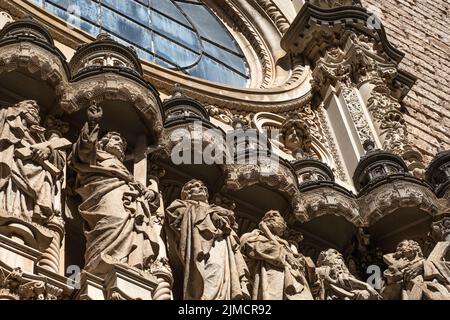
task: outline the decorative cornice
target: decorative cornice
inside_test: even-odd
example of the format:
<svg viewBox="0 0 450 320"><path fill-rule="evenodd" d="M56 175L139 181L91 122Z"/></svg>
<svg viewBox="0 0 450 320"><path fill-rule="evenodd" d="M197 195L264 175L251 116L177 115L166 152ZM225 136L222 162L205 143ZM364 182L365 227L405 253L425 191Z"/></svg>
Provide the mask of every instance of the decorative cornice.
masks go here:
<svg viewBox="0 0 450 320"><path fill-rule="evenodd" d="M388 40L384 27L381 24L380 28L368 28L367 23L372 14L363 8L346 6L329 9L317 7L306 2L295 19L290 28L284 36L281 42L282 47L287 51L295 55L302 54L314 62L317 58L317 54L330 47L338 45L346 31L353 31L364 34L371 38L377 45L377 50L384 54L388 61L398 63L403 59L404 53L394 47Z"/></svg>
<svg viewBox="0 0 450 320"><path fill-rule="evenodd" d="M290 24L288 20L283 13L278 7L272 0L255 0L258 5L263 9L274 23L280 32L282 34L286 33L290 26Z"/></svg>

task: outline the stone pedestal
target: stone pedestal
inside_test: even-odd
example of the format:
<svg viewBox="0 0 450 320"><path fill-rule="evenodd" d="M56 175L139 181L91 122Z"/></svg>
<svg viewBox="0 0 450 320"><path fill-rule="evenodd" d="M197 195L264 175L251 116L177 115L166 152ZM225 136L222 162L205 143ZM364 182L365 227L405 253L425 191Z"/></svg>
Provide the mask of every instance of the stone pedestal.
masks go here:
<svg viewBox="0 0 450 320"><path fill-rule="evenodd" d="M41 254L41 252L26 245L18 239L10 238L0 234L0 261L9 266L13 268L20 268L25 272L30 273L34 273L34 268Z"/></svg>
<svg viewBox="0 0 450 320"><path fill-rule="evenodd" d="M105 278L106 299L111 300L152 300L153 294L158 285L156 277L149 275L140 274L134 270L123 266L114 266Z"/></svg>
<svg viewBox="0 0 450 320"><path fill-rule="evenodd" d="M103 279L85 271L82 271L80 278L79 290L75 295L75 299L84 300L153 300L153 296L158 284L157 278L151 275L136 269L124 265L112 264L110 269Z"/></svg>

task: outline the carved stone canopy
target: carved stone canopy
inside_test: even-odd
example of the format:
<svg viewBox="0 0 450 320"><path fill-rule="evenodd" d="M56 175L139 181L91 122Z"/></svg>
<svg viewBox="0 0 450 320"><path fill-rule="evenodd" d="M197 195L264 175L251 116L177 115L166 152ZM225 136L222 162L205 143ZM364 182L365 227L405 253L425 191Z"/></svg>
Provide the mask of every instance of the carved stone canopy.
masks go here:
<svg viewBox="0 0 450 320"><path fill-rule="evenodd" d="M57 91L63 88L61 84L65 79L70 78L70 71L64 55L54 44L54 40L48 30L41 24L31 18L26 18L7 23L0 31L0 45L2 49L0 56L0 74L4 72L13 73L18 69L35 77L40 75L40 80L50 83ZM31 86L43 86L38 82L32 83L21 83L22 86L28 89ZM43 96L50 95L50 92L45 92L45 88L36 90ZM42 104L48 99L33 97ZM27 97L30 98L29 93L27 92ZM22 93L18 94L22 96L26 96ZM47 100L52 100L52 97Z"/></svg>
<svg viewBox="0 0 450 320"><path fill-rule="evenodd" d="M402 158L389 152L378 150L370 150L369 150L360 160L353 176L353 180L355 187L358 192L371 185L392 175L399 174L405 174L408 172L408 168Z"/></svg>
<svg viewBox="0 0 450 320"><path fill-rule="evenodd" d="M295 170L299 180L300 188L306 184L310 184L317 183L321 181L329 181L334 182L335 178L333 172L329 166L322 162L317 160L311 159L302 159L291 163Z"/></svg>
<svg viewBox="0 0 450 320"><path fill-rule="evenodd" d="M439 197L443 196L450 187L450 150L446 151L443 151L437 154L431 162L426 170L425 174L425 178L427 182L431 184L435 191L438 196Z"/></svg>
<svg viewBox="0 0 450 320"><path fill-rule="evenodd" d="M93 70L104 68L112 68L134 73L140 76L143 76L143 70L136 52L132 47L127 47L115 41L107 34L101 33L94 42L80 46L70 61L70 67L73 77L76 77Z"/></svg>
<svg viewBox="0 0 450 320"><path fill-rule="evenodd" d="M173 95L171 98L167 99L163 102L163 106L165 117L165 124L177 119L191 119L204 120L209 121L209 115L206 109L201 103L196 100L182 94L177 95Z"/></svg>
<svg viewBox="0 0 450 320"><path fill-rule="evenodd" d="M31 38L35 40L45 42L50 45L54 46L54 42L52 37L48 30L30 17L24 19L18 20L14 22L7 23L4 27L0 32L0 39L13 38L20 38L24 39L27 38Z"/></svg>

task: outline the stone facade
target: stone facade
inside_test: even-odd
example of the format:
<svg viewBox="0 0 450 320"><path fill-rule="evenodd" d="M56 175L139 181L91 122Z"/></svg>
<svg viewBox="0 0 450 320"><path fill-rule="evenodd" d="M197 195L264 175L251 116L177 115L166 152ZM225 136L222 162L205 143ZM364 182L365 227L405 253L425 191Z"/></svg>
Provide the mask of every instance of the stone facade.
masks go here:
<svg viewBox="0 0 450 320"><path fill-rule="evenodd" d="M412 143L418 147L425 157L425 161L429 162L435 153L442 149L449 149L450 141L448 133L450 109L449 103L450 97L449 93L450 63L450 39L448 33L448 25L450 21L450 4L445 1L393 1L387 0L380 4L376 1L363 1L364 5L370 8L379 8L375 12L379 15L383 22L390 40L394 45L407 54L400 65L404 69L418 76L418 81L404 100L405 106L410 113L404 116L409 125L410 139Z"/></svg>
<svg viewBox="0 0 450 320"><path fill-rule="evenodd" d="M104 32L94 37L71 27L26 0L0 2L0 290L0 298L16 300L174 300L391 300L450 300L450 156L448 80L449 76L448 39L445 28L449 8L446 3L426 5L404 1L377 3L381 10L374 17L375 3L364 1L205 0L241 45L250 68L250 88L237 88L199 79L140 59L134 49L123 45Z"/></svg>

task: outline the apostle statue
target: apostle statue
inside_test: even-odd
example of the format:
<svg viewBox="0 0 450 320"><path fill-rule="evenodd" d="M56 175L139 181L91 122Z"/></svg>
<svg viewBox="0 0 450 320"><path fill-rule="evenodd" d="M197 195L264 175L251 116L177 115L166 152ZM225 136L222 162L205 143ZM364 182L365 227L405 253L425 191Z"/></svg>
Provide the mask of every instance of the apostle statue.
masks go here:
<svg viewBox="0 0 450 320"><path fill-rule="evenodd" d="M450 242L446 241L438 243L428 258L424 258L422 251L418 243L412 240L404 240L398 245L395 253L388 254L384 256L384 260L388 265L388 269L384 271L385 284L381 292L385 299L420 300L446 300L450 299L450 263L445 259L449 252Z"/></svg>
<svg viewBox="0 0 450 320"><path fill-rule="evenodd" d="M319 300L379 300L382 298L375 289L365 282L358 280L355 276L351 274L345 263L342 255L336 249L330 249L320 253L317 263L316 273L319 290L318 297Z"/></svg>
<svg viewBox="0 0 450 320"><path fill-rule="evenodd" d="M167 233L176 247L169 247L169 256L176 256L177 262L183 269L183 300L239 300L248 298L248 270L240 250L239 239L235 231L235 221L234 212L208 202L208 190L202 181L196 180L191 180L183 186L181 193L181 200L175 200L166 210Z"/></svg>
<svg viewBox="0 0 450 320"><path fill-rule="evenodd" d="M314 300L305 275L305 262L304 257L296 252L296 250L289 241L283 238L286 234L287 226L285 221L278 211L272 210L265 214L257 229L249 233L245 234L241 237L241 249L247 259L251 276L252 290L251 296L253 300Z"/></svg>
<svg viewBox="0 0 450 320"><path fill-rule="evenodd" d="M63 138L63 143L57 138L54 143L47 140L46 129L40 126L40 109L36 101L27 100L18 103L10 107L0 110L0 215L14 216L23 220L45 224L55 213L54 207L55 185L57 180L61 178L62 170L64 166L64 160L57 148L66 147L71 143Z"/></svg>
<svg viewBox="0 0 450 320"><path fill-rule="evenodd" d="M75 145L71 157L71 165L77 173L76 192L81 196L82 202L79 206L79 212L85 223L86 248L85 257L85 270L94 274L101 276L108 272L112 261L142 270L148 270L152 262L157 258L159 251L158 236L153 227L153 216L159 205L159 196L136 181L123 163L126 147L126 142L118 132L109 132L99 140L99 122L103 113L101 108L94 103L87 110L88 121L83 128Z"/></svg>

